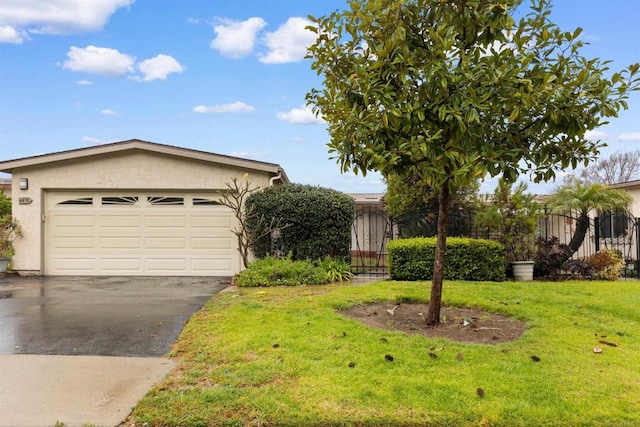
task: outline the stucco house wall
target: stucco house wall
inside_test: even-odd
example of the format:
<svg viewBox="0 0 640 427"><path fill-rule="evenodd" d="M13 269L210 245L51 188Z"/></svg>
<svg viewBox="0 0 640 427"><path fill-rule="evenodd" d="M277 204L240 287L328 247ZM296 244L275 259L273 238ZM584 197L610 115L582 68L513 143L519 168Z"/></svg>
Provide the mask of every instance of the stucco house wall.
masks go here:
<svg viewBox="0 0 640 427"><path fill-rule="evenodd" d="M76 190L140 190L208 192L224 191L228 182L235 178L240 180L246 177L253 186L266 187L277 181L289 181L278 165L252 161L135 140L131 140L88 149L78 150L4 162L0 162L0 170L12 173L13 201L13 213L24 229L23 236L15 242L15 254L13 260L13 269L22 273L41 274L44 255L43 235L46 219L44 206L47 194L53 191ZM19 190L20 178L28 180L28 190Z"/></svg>
<svg viewBox="0 0 640 427"><path fill-rule="evenodd" d="M640 180L635 180L633 181L612 185L609 187L616 189L621 189L625 191L632 197L633 201L630 209L633 216L638 217L640 216Z"/></svg>

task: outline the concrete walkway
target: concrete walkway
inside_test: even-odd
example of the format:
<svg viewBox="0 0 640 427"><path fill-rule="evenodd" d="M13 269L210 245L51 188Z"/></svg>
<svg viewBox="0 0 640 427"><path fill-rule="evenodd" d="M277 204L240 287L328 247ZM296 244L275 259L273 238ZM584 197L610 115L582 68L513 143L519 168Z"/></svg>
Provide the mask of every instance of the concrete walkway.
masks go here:
<svg viewBox="0 0 640 427"><path fill-rule="evenodd" d="M0 355L0 427L51 427L63 422L65 427L92 425L99 427L106 426L116 426L123 422L136 404L153 385L161 381L175 365L173 361L163 358L35 355Z"/></svg>

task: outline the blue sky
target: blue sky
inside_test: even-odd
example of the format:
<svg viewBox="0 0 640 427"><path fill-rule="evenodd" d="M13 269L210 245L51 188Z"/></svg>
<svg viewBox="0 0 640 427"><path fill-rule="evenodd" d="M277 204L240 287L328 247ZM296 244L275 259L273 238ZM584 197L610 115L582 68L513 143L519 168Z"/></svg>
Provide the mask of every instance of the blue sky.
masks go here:
<svg viewBox="0 0 640 427"><path fill-rule="evenodd" d="M305 108L305 93L322 83L302 57L313 36L304 30L306 15L320 16L346 7L347 1L325 0L54 0L0 0L0 161L133 138L281 164L293 182L325 186L347 192L382 192L385 186L377 173L364 177L341 173L337 164L328 155L326 145L329 139L326 127ZM555 0L551 19L567 32L582 26L584 40L591 44L582 52L587 56L613 60L613 70L640 61L640 0ZM610 144L603 154L640 148L640 93L635 92L629 103L630 109L590 136ZM554 185L530 185L531 192L548 193ZM483 184L484 191L492 190L492 179Z"/></svg>

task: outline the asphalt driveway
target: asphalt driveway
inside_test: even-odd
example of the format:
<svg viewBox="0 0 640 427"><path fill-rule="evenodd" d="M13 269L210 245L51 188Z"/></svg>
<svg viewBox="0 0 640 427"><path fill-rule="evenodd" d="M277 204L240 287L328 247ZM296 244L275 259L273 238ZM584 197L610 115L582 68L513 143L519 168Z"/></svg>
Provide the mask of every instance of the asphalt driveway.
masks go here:
<svg viewBox="0 0 640 427"><path fill-rule="evenodd" d="M229 283L229 278L189 277L26 277L8 276L0 280L0 354L79 355L126 356L155 357L166 354L190 317L214 294L225 288Z"/></svg>
<svg viewBox="0 0 640 427"><path fill-rule="evenodd" d="M214 294L229 285L229 278L121 277L9 277L0 278L0 427L43 426L64 425L68 427L89 425L114 426L124 421L133 407L153 385L162 380L176 363L164 357L190 317Z"/></svg>

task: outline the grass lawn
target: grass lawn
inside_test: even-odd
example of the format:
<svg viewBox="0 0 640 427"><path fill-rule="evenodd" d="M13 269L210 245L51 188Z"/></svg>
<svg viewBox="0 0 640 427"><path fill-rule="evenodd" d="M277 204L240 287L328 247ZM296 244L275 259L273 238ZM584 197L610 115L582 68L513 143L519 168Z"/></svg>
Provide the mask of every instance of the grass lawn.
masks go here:
<svg viewBox="0 0 640 427"><path fill-rule="evenodd" d="M130 423L162 426L239 425L368 425L499 426L640 426L640 282L479 283L467 282L446 282L444 288L444 304L480 308L525 320L528 328L521 339L497 345L468 344L372 328L336 313L337 309L377 301L427 302L430 283L384 281L360 286L344 285L236 290L215 295L187 325L171 354L179 366L135 407ZM593 353L597 345L603 352ZM436 350L438 358L428 356Z"/></svg>

